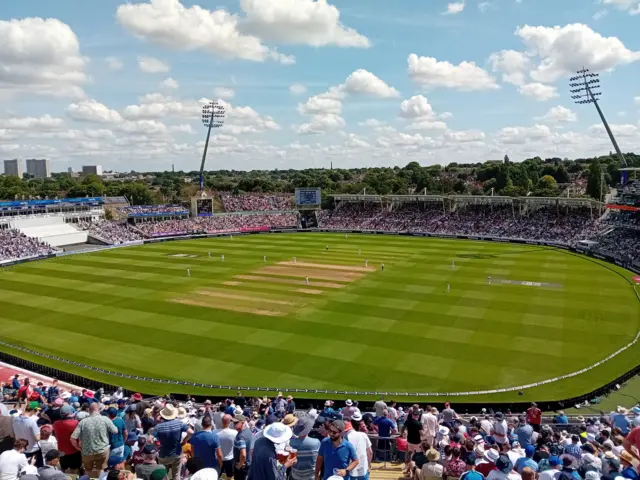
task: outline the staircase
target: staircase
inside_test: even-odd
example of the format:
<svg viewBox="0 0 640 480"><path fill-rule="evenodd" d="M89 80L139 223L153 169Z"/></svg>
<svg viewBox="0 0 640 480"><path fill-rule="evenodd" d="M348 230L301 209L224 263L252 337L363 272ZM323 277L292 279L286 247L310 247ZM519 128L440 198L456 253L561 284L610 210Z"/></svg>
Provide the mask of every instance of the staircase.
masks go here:
<svg viewBox="0 0 640 480"><path fill-rule="evenodd" d="M387 467L384 469L384 464L380 463L374 463L371 468L370 473L370 480L396 480L405 478L402 474L403 464L393 464L387 463Z"/></svg>

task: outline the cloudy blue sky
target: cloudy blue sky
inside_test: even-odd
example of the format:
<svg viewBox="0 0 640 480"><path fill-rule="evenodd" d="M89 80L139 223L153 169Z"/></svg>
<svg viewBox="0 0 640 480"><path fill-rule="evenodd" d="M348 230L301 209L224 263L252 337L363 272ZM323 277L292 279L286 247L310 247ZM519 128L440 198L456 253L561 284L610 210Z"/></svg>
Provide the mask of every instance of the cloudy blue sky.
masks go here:
<svg viewBox="0 0 640 480"><path fill-rule="evenodd" d="M604 110L624 151L640 150L640 37L640 0L471 0L450 3L445 0L183 0L143 0L126 3L119 0L4 1L0 11L0 158L50 157L55 172L91 163L115 170L197 169L206 132L200 121L200 110L209 100L217 100L226 110L226 122L211 138L209 168L263 169L344 166L404 165L413 160L426 164L500 159L506 152L514 161L537 155L571 157L608 153L610 146L592 105L573 105L567 86L570 73L584 66L601 73Z"/></svg>

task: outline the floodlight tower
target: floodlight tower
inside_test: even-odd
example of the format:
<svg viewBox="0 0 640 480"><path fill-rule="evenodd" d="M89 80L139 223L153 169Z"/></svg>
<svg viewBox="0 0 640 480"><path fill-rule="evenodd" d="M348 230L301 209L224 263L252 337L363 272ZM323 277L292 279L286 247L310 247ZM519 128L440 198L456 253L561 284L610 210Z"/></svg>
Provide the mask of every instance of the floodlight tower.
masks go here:
<svg viewBox="0 0 640 480"><path fill-rule="evenodd" d="M599 74L595 73L591 73L588 69L584 69L578 71L576 76L570 78L570 84L572 96L576 104L584 104L593 103L607 132L616 152L622 166L626 167L627 163L625 158L619 147L599 105L597 97L601 96L601 92L596 90L601 89L600 85Z"/></svg>
<svg viewBox="0 0 640 480"><path fill-rule="evenodd" d="M212 127L213 128L221 128L224 122L225 111L224 106L215 101L212 101L202 107L202 122L208 129L201 163L199 181L201 194L204 194L204 169Z"/></svg>

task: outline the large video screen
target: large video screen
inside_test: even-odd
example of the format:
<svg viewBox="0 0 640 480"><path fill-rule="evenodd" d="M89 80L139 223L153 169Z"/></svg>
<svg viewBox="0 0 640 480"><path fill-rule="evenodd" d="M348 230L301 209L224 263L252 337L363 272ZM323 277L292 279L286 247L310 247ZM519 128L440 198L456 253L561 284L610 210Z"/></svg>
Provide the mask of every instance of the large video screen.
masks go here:
<svg viewBox="0 0 640 480"><path fill-rule="evenodd" d="M297 188L295 192L296 205L301 206L315 206L321 204L321 188Z"/></svg>
<svg viewBox="0 0 640 480"><path fill-rule="evenodd" d="M197 216L201 217L206 216L212 216L213 212L213 198L201 198L203 199L198 199L196 203L197 207Z"/></svg>

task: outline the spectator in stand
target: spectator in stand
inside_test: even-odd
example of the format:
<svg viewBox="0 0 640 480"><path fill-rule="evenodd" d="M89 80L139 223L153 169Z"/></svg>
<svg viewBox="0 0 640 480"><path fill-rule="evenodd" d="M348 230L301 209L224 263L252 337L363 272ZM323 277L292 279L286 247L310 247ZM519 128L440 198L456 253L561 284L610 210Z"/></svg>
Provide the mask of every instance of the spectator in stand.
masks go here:
<svg viewBox="0 0 640 480"><path fill-rule="evenodd" d="M151 476L155 471L160 470L164 475L168 475L165 466L158 464L156 460L157 458L157 451L154 445L150 444L146 444L142 451L143 462L135 467L135 473L137 478L144 480L150 480Z"/></svg>
<svg viewBox="0 0 640 480"><path fill-rule="evenodd" d="M640 462L640 427L634 427L624 440L623 445L625 451L626 451L636 459Z"/></svg>
<svg viewBox="0 0 640 480"><path fill-rule="evenodd" d="M427 407L427 413L423 414L421 420L424 427L424 441L428 446L428 448L432 447L438 430L438 411L435 407L431 408Z"/></svg>
<svg viewBox="0 0 640 480"><path fill-rule="evenodd" d="M263 430L264 433L262 437L256 439L254 446L254 452L249 471L249 478L252 480L256 479L265 480L286 480L286 470L292 467L298 460L289 455L286 461L282 464L278 461L277 452L284 453L286 444L291 438L292 434L292 430L281 423L276 422L271 424ZM316 477L319 470L316 465Z"/></svg>
<svg viewBox="0 0 640 480"><path fill-rule="evenodd" d="M318 455L316 467L316 478L322 469L324 473L324 480L326 480L333 475L350 478L352 473L359 464L359 460L354 447L351 443L343 439L343 435L345 428L345 423L341 420L334 420L329 427L329 436L322 441Z"/></svg>
<svg viewBox="0 0 640 480"><path fill-rule="evenodd" d="M430 448L426 453L427 463L424 464L420 470L418 470L418 480L424 480L439 479L443 478L444 471L444 467L439 463L440 458L440 454L436 449Z"/></svg>
<svg viewBox="0 0 640 480"><path fill-rule="evenodd" d="M110 407L105 411L108 417L116 428L117 432L111 435L110 442L110 455L113 456L123 457L124 455L125 444L128 433L125 423L117 414L117 409L114 407Z"/></svg>
<svg viewBox="0 0 640 480"><path fill-rule="evenodd" d="M513 471L513 465L508 455L502 453L496 462L496 469L491 471L487 477L487 480L521 480L522 477L517 472Z"/></svg>
<svg viewBox="0 0 640 480"><path fill-rule="evenodd" d="M60 459L63 454L56 449L51 449L44 456L44 466L39 469L38 473L40 480L68 480L68 477L61 471L57 468L60 464Z"/></svg>
<svg viewBox="0 0 640 480"><path fill-rule="evenodd" d="M164 465L171 474L173 480L180 480L182 465L182 433L186 433L186 437L183 441L188 442L193 433L192 429L178 418L178 409L173 405L169 403L164 406L159 415L163 421L155 427L155 435L160 443L159 456L158 460L160 464Z"/></svg>
<svg viewBox="0 0 640 480"><path fill-rule="evenodd" d="M53 450L58 450L58 443L56 437L52 435L53 431L51 424L45 424L40 427L40 439L39 444L43 458L45 457L48 451Z"/></svg>
<svg viewBox="0 0 640 480"><path fill-rule="evenodd" d="M112 434L116 434L118 430L110 419L100 414L100 407L98 403L92 403L89 408L89 416L83 419L77 426L70 438L71 444L77 449L81 451L84 468L91 478L96 478L102 470L106 468L109 455L110 439Z"/></svg>
<svg viewBox="0 0 640 480"><path fill-rule="evenodd" d="M297 450L297 463L291 467L291 480L315 480L315 467L320 446L320 440L308 436L314 426L314 420L308 416L302 416L292 430L293 437L290 441L290 446ZM353 428L358 431L358 419L352 420Z"/></svg>
<svg viewBox="0 0 640 480"><path fill-rule="evenodd" d="M53 423L52 427L58 441L58 449L64 454L61 458L60 464L63 471L74 473L78 472L80 468L82 460L80 451L71 443L71 436L78 424L78 420L76 420L72 407L68 405L63 405L60 410L61 419Z"/></svg>
<svg viewBox="0 0 640 480"><path fill-rule="evenodd" d="M560 410L556 414L553 419L553 423L556 424L561 425L565 425L569 423L568 418L565 414L564 411Z"/></svg>
<svg viewBox="0 0 640 480"><path fill-rule="evenodd" d="M542 420L542 411L538 408L536 403L532 402L529 408L526 413L526 422L532 427L534 432L540 432L540 427ZM522 445L523 447L526 445Z"/></svg>
<svg viewBox="0 0 640 480"><path fill-rule="evenodd" d="M54 249L35 238L29 237L17 230L11 229L6 230L0 230L0 261L42 256L49 255L55 253Z"/></svg>
<svg viewBox="0 0 640 480"><path fill-rule="evenodd" d="M201 423L201 430L194 434L191 438L190 442L193 449L194 456L201 458L204 463L205 468L213 468L220 472L223 464L223 456L222 451L217 433L213 432L212 425L212 420L211 416L204 416Z"/></svg>
<svg viewBox="0 0 640 480"><path fill-rule="evenodd" d="M350 478L353 480L364 480L369 478L369 472L373 455L372 444L367 434L359 431L360 424L362 417L360 413L354 414L355 418L352 422L352 428L345 432L343 436L345 440L346 440L354 446L358 460L358 465L352 472Z"/></svg>
<svg viewBox="0 0 640 480"><path fill-rule="evenodd" d="M3 452L0 456L0 480L18 480L21 472L29 463L25 453L28 446L28 440L17 438L12 449Z"/></svg>
<svg viewBox="0 0 640 480"><path fill-rule="evenodd" d="M40 408L38 402L32 401L27 404L25 411L14 418L13 427L15 438L21 438L27 440L28 444L24 452L28 460L35 456L35 466L39 468L44 465L41 451L39 446L40 436L40 430L37 421L37 413Z"/></svg>
<svg viewBox="0 0 640 480"><path fill-rule="evenodd" d="M423 424L420 422L421 412L416 404L411 409L409 416L404 423L401 434L406 430L407 434L407 453L405 459L405 464L409 464L411 461L413 453L416 452L422 451L421 444L422 440Z"/></svg>
<svg viewBox="0 0 640 480"><path fill-rule="evenodd" d="M538 465L533 459L536 448L530 444L525 447L525 456L518 459L515 464L515 469L518 473L522 473L522 470L527 467L533 469L536 473L538 470Z"/></svg>
<svg viewBox="0 0 640 480"><path fill-rule="evenodd" d="M446 477L458 478L467 470L466 466L465 461L461 459L461 453L460 448L456 446L451 449L451 457L444 466L444 473Z"/></svg>
<svg viewBox="0 0 640 480"><path fill-rule="evenodd" d="M227 212L245 211L279 211L290 210L293 208L292 195L272 195L255 193L243 195L232 195L224 192L220 194L224 207Z"/></svg>
<svg viewBox="0 0 640 480"><path fill-rule="evenodd" d="M441 423L445 426L451 430L454 426L454 421L457 416L455 411L451 407L449 402L445 402L445 407L441 413Z"/></svg>
<svg viewBox="0 0 640 480"><path fill-rule="evenodd" d="M532 445L532 438L534 429L531 425L527 423L527 418L522 415L518 419L518 424L514 432L518 439L519 444L526 449L527 446Z"/></svg>
<svg viewBox="0 0 640 480"><path fill-rule="evenodd" d="M223 457L222 472L226 474L227 478L231 478L233 476L234 468L234 456L233 449L235 440L238 433L235 429L231 428L232 416L226 413L222 418L222 428L215 431L219 439Z"/></svg>
<svg viewBox="0 0 640 480"><path fill-rule="evenodd" d="M234 480L244 480L247 478L253 453L254 437L247 425L246 417L242 414L237 414L232 420L237 434L234 440L233 452L234 472Z"/></svg>

